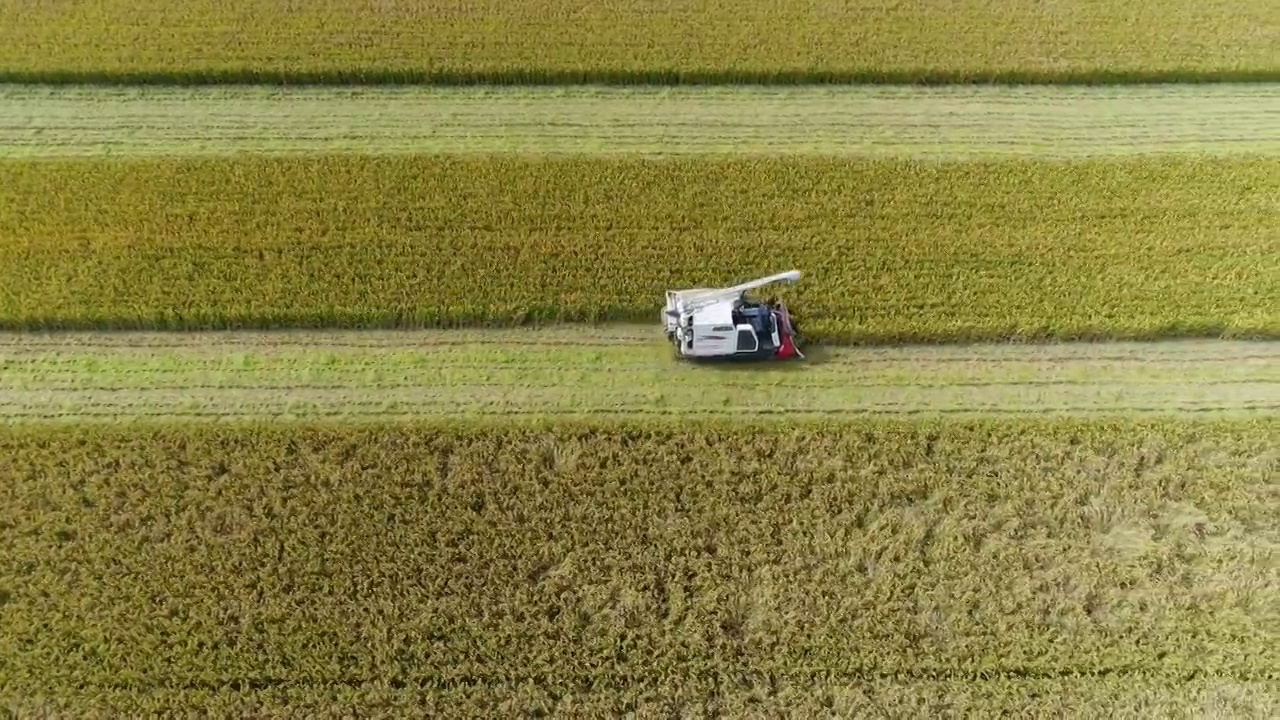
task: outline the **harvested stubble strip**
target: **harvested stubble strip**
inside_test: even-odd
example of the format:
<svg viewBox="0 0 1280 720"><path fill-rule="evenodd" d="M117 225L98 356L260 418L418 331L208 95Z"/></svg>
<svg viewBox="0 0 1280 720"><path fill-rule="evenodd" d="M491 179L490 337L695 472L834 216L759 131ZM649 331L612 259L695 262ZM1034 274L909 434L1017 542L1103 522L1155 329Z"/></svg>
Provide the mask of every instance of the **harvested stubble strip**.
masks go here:
<svg viewBox="0 0 1280 720"><path fill-rule="evenodd" d="M1156 159L931 163L887 160L804 158L668 160L593 158L319 156L123 160L6 161L0 167L0 328L184 328L499 324L556 319L657 321L664 289L730 283L794 267L808 274L797 287L778 289L803 315L804 329L813 339L845 341L960 340L1043 337L1280 336L1280 231L1275 204L1280 182L1272 159Z"/></svg>
<svg viewBox="0 0 1280 720"><path fill-rule="evenodd" d="M1005 157L1068 158L1157 154L1258 156L1280 154L1280 84L1223 84L1103 88L969 86L944 88L845 86L678 88L662 87L484 88L396 87L351 88L201 87L197 88L0 86L0 158L208 155L255 153L470 154L474 153L696 155L808 155L946 159Z"/></svg>
<svg viewBox="0 0 1280 720"><path fill-rule="evenodd" d="M860 708L844 688L871 680L881 701L949 702L928 684L974 682L974 703L1000 705L990 689L1068 691L1071 676L1089 679L1090 710L1126 702L1117 685L1154 693L1197 675L1198 702L1274 703L1274 691L1243 699L1229 689L1273 680L1280 647L1270 641L1277 578L1261 560L1277 544L1276 418L1251 423L879 422L756 428L712 423L323 425L311 426L0 429L0 487L9 547L0 563L5 603L0 619L0 653L10 662L6 690L21 698L80 698L85 704L171 702L197 690L290 689L293 701L365 687L370 701L400 687L456 708L581 694L603 704L679 699L701 707L720 687L737 700L824 697Z"/></svg>
<svg viewBox="0 0 1280 720"><path fill-rule="evenodd" d="M1273 415L1280 411L1280 343L1213 341L864 348L809 348L808 362L761 367L693 367L675 362L653 325L611 326L602 331L574 325L548 330L337 331L18 334L0 334L0 424L44 421L121 423L159 418L224 422L249 418L288 420L503 416L669 417L714 416L787 425L803 417L1039 414L1098 415Z"/></svg>
<svg viewBox="0 0 1280 720"><path fill-rule="evenodd" d="M0 79L23 81L130 82L232 82L285 80L342 83L405 82L662 82L953 81L1112 82L1243 79L1280 76L1276 53L1280 9L1272 0L1128 0L1122 3L1067 0L1010 7L1008 0L796 2L765 0L705 0L694 4L630 0L584 3L579 0L486 0L466 3L395 0L314 0L301 4L270 0L164 2L160 0L97 0L91 6L0 0Z"/></svg>

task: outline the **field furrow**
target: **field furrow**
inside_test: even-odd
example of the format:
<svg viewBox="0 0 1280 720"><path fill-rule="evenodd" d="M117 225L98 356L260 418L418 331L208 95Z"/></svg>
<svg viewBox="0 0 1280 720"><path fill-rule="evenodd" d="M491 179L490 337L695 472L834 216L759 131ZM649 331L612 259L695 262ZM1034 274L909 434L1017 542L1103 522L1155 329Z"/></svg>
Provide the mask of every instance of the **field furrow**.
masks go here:
<svg viewBox="0 0 1280 720"><path fill-rule="evenodd" d="M6 335L0 339L0 418L10 422L40 419L398 417L442 415L713 415L754 417L843 416L890 413L924 414L1051 413L1262 413L1280 410L1280 344L1218 341L1044 345L913 346L868 348L814 347L807 363L755 367L683 364L674 360L658 329L626 326L601 329L391 332Z"/></svg>
<svg viewBox="0 0 1280 720"><path fill-rule="evenodd" d="M1280 84L1107 87L733 87L698 89L610 88L365 88L361 89L185 88L82 88L0 87L0 158L324 152L403 153L619 153L653 155L729 154L742 155L860 155L959 159L980 156L1094 157L1160 153L1227 155L1280 153Z"/></svg>

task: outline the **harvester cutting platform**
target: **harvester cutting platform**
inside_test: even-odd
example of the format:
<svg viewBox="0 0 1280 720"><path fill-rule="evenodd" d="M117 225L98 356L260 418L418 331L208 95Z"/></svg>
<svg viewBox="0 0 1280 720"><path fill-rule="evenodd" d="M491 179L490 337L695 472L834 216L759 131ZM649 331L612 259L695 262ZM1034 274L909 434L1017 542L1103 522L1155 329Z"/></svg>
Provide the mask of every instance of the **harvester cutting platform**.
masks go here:
<svg viewBox="0 0 1280 720"><path fill-rule="evenodd" d="M730 287L717 289L697 288L667 292L664 318L667 337L674 344L678 357L700 359L784 360L804 357L796 345L796 328L784 303L754 300L747 296L748 292L776 282L795 283L802 275L796 269Z"/></svg>

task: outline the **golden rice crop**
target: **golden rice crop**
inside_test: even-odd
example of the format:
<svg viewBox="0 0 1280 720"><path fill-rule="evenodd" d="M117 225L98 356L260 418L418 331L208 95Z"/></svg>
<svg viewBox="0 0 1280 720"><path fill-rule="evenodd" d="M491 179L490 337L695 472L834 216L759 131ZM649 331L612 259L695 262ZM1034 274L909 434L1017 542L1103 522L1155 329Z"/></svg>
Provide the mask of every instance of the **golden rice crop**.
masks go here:
<svg viewBox="0 0 1280 720"><path fill-rule="evenodd" d="M1274 30L1280 19L1280 6L1270 0L1129 0L1121 4L1081 0L1012 4L1005 0L972 0L944 3L928 0L785 3L762 0L704 0L694 4L632 0L586 3L575 0L484 0L480 2L386 0L238 1L192 0L178 4L156 0L98 0L90 5L0 0L0 76L7 80L237 81L282 79L357 82L420 80L463 82L478 80L590 82L601 81L879 81L1011 79L1092 81L1274 77L1279 73Z"/></svg>
<svg viewBox="0 0 1280 720"><path fill-rule="evenodd" d="M408 689L421 701L489 711L585 697L613 707L662 701L706 709L723 692L731 704L801 697L865 708L846 689L868 681L885 704L928 700L938 685L963 683L979 708L1027 682L1087 678L1092 699L1167 687L1195 676L1200 683L1274 683L1280 648L1269 640L1278 580L1261 559L1277 540L1276 419L1254 422L876 422L753 427L722 424L459 424L0 430L0 488L7 551L0 556L0 656L6 658L6 693L30 707L41 698L141 705L260 692L263 702L306 702L326 693L350 705Z"/></svg>
<svg viewBox="0 0 1280 720"><path fill-rule="evenodd" d="M423 715L476 718L536 717L550 715L582 717L670 717L705 716L738 717L912 717L967 716L1100 718L1105 717L1184 717L1192 707L1204 717L1271 718L1280 713L1280 695L1273 681L1244 682L1219 677L1176 680L1128 674L1106 677L1089 676L1044 678L1020 677L955 680L876 678L847 683L818 681L802 685L780 684L765 691L751 682L701 677L677 678L663 686L604 687L565 692L533 685L493 684L431 690L377 682L353 685L205 687L169 687L140 692L126 690L76 689L41 698L21 697L6 703L19 716L177 716L350 718L355 717L419 717Z"/></svg>
<svg viewBox="0 0 1280 720"><path fill-rule="evenodd" d="M317 156L125 160L6 161L0 168L0 327L124 327L147 328L434 325L623 319L657 323L664 289L728 283L795 267L808 274L798 286L779 290L802 315L811 338L844 341L1067 337L1146 337L1176 334L1280 335L1280 262L1275 205L1280 180L1269 160L1122 159L1070 162L998 161L933 164L899 160L787 158L652 160L599 158Z"/></svg>

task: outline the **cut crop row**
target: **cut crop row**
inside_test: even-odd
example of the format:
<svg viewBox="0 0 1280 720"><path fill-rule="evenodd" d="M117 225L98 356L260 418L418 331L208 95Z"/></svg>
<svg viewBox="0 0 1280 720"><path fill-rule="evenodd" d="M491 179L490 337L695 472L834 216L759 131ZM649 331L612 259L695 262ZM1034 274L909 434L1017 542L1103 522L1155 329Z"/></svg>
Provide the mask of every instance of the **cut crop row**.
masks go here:
<svg viewBox="0 0 1280 720"><path fill-rule="evenodd" d="M1188 679L1274 682L1280 650L1267 636L1277 584L1261 557L1277 542L1275 420L1250 423L917 423L893 421L770 428L713 424L404 425L0 430L0 498L6 525L0 580L0 653L8 662L6 691L28 699L97 692L150 697L159 692L329 688L412 688L439 700L474 692L483 703L526 689L561 696L593 690L616 699L692 687L703 700L718 687L742 681L766 697L786 689L812 696L867 681L948 682L1138 676L1167 684Z"/></svg>
<svg viewBox="0 0 1280 720"><path fill-rule="evenodd" d="M118 160L12 161L0 163L0 328L151 328L448 326L553 321L629 320L658 323L664 289L727 284L794 267L807 274L798 286L777 289L796 308L811 339L837 341L892 341L1193 335L1280 336L1280 262L1275 205L1280 183L1270 160L1134 159L1062 163L1022 161L935 164L887 160L790 158L673 160L322 156Z"/></svg>
<svg viewBox="0 0 1280 720"><path fill-rule="evenodd" d="M1071 1L1013 6L1006 0L974 0L946 3L928 0L783 3L765 0L706 0L696 3L557 0L442 2L319 0L299 4L270 0L247 2L132 0L101 0L72 12L59 3L0 0L0 80L37 82L315 82L342 83L429 82L643 83L808 82L1133 82L1278 78L1274 32L1280 13L1272 0L1131 0L1121 3Z"/></svg>

